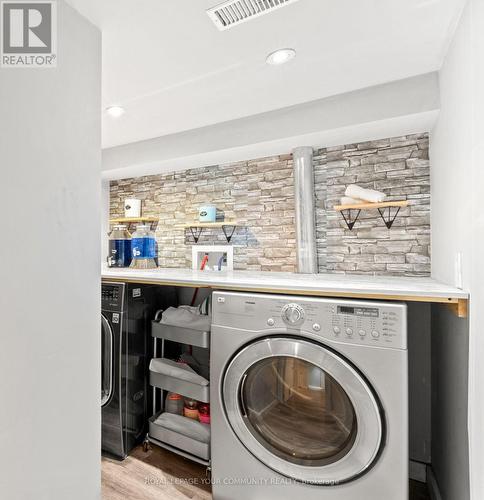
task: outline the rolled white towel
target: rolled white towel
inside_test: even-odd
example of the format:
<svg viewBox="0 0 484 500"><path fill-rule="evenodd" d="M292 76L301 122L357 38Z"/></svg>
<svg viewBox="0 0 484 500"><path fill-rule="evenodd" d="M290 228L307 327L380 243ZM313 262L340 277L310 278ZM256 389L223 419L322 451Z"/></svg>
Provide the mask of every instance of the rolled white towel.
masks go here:
<svg viewBox="0 0 484 500"><path fill-rule="evenodd" d="M352 184L354 185L350 185L346 188L345 195L348 197L364 200L364 201L376 203L381 202L387 197L384 193L375 190L362 188L362 187Z"/></svg>
<svg viewBox="0 0 484 500"><path fill-rule="evenodd" d="M341 198L341 204L344 205L353 205L365 203L366 202L362 200L345 196Z"/></svg>

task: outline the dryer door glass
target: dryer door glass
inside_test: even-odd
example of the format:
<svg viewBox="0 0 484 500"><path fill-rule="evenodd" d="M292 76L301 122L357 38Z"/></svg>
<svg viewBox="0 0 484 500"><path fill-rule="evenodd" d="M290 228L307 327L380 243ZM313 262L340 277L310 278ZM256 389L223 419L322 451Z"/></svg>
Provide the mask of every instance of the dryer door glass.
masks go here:
<svg viewBox="0 0 484 500"><path fill-rule="evenodd" d="M383 411L373 391L359 371L343 357L320 344L304 339L280 337L271 337L258 340L239 351L228 365L223 381L223 402L227 418L233 430L243 445L260 461L274 470L290 478L309 483L327 485L350 481L365 473L377 458L383 442Z"/></svg>
<svg viewBox="0 0 484 500"><path fill-rule="evenodd" d="M244 377L240 392L240 397L247 424L256 438L269 450L276 455L292 463L309 466L324 465L337 461L351 449L357 436L357 423L356 414L352 403L342 386L330 375L317 366L301 359L290 357L265 358L251 366Z"/></svg>

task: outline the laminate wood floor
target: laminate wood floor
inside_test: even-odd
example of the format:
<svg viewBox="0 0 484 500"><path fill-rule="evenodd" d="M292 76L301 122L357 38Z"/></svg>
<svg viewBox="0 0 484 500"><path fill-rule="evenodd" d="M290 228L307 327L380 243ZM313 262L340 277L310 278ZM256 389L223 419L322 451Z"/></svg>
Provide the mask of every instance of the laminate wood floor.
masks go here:
<svg viewBox="0 0 484 500"><path fill-rule="evenodd" d="M123 462L104 457L102 459L102 500L177 500L187 499L196 500L208 500L212 498L210 485L206 477L206 468L189 460L153 445L151 450L146 453L140 445Z"/></svg>
<svg viewBox="0 0 484 500"><path fill-rule="evenodd" d="M139 445L127 459L121 462L116 460L104 457L102 459L102 500L211 500L212 498L210 486L206 478L204 467L168 451L155 446L146 454ZM415 481L410 481L410 500L429 500L426 485Z"/></svg>

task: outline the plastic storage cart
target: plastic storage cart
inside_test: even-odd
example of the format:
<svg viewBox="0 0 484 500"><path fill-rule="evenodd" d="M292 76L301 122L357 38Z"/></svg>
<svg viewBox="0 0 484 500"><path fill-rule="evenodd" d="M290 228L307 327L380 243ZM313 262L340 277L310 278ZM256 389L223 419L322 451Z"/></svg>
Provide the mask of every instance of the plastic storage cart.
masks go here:
<svg viewBox="0 0 484 500"><path fill-rule="evenodd" d="M183 425L182 420L187 418L164 414L164 395L166 391L177 393L185 397L208 403L210 390L208 381L189 368L179 365L165 357L165 341L169 341L208 349L210 345L210 332L183 327L162 324L158 322L160 311L152 324L153 349L154 357L150 366L150 382L153 392L153 414L149 421L149 430L145 442L145 448L150 442L180 455L207 466L207 474L210 475L210 441L207 437L207 425L194 420ZM183 429L178 428L181 422Z"/></svg>

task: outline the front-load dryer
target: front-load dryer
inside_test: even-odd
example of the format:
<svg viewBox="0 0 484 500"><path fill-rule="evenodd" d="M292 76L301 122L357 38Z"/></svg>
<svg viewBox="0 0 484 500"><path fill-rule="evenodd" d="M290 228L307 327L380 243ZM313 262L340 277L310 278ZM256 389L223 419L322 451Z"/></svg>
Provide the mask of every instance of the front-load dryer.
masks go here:
<svg viewBox="0 0 484 500"><path fill-rule="evenodd" d="M213 294L213 319L211 342L212 479L214 500L295 500L408 500L408 410L406 305L402 303L222 292Z"/></svg>

